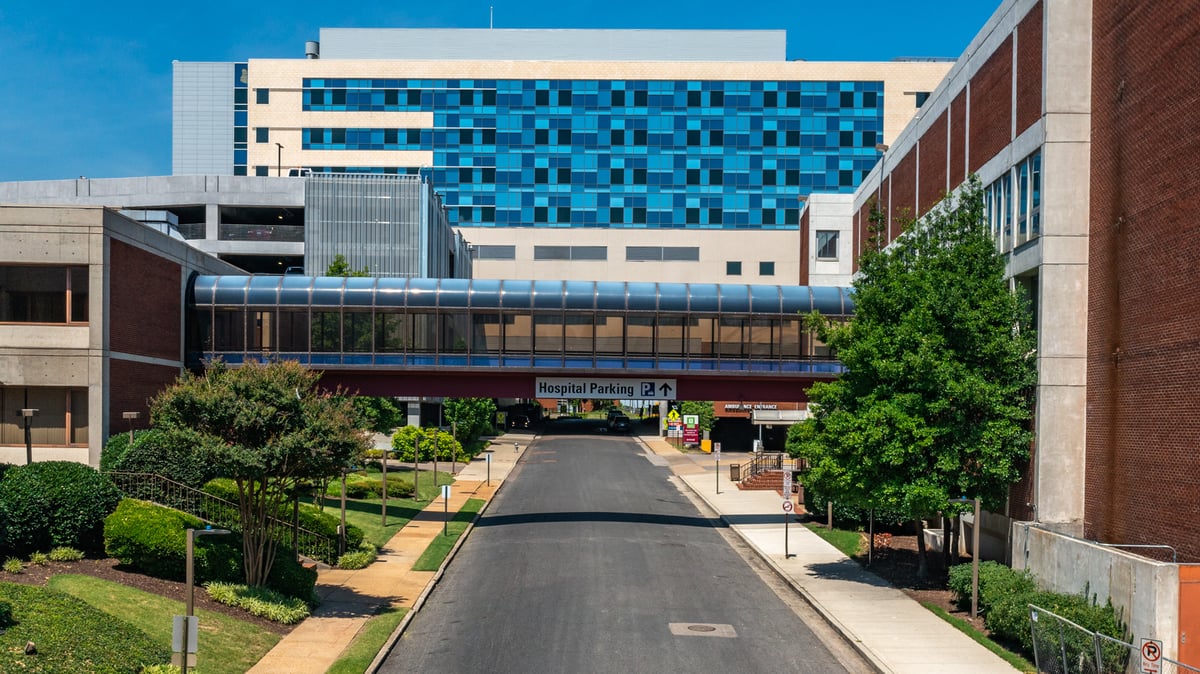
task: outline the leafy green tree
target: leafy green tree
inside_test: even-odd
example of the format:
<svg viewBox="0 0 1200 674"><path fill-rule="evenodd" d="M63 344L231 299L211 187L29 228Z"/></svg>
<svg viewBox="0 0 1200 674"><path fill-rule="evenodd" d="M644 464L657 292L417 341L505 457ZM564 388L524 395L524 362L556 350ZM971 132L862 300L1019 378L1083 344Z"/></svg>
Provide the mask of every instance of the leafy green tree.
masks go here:
<svg viewBox="0 0 1200 674"><path fill-rule="evenodd" d="M913 520L963 509L948 503L951 498L978 496L988 508L999 508L1028 462L1035 370L1035 339L1028 327L1028 304L1008 288L1002 259L986 231L980 187L973 179L950 207L948 200L888 248L869 247L860 260L860 274L854 282L855 317L841 325L814 314L809 322L847 368L837 381L815 384L808 394L815 413L790 435L789 449L811 462L805 485L838 502L860 508L881 508ZM923 536L919 536L921 574L926 572Z"/></svg>
<svg viewBox="0 0 1200 674"><path fill-rule="evenodd" d="M352 398L354 408L359 417L360 427L380 433L389 433L400 425L404 420L403 412L389 397L356 396Z"/></svg>
<svg viewBox="0 0 1200 674"><path fill-rule="evenodd" d="M274 561L278 536L268 515L279 512L299 483L334 475L368 448L365 434L355 427L356 416L347 396L317 390L319 375L290 360L262 365L252 362L233 369L219 361L211 363L202 375L185 373L178 382L155 397L151 405L151 422L179 446L189 446L201 460L236 483L247 585L260 586L266 581Z"/></svg>
<svg viewBox="0 0 1200 674"><path fill-rule="evenodd" d="M352 277L366 277L370 276L369 266L365 266L358 270L354 270L342 254L336 254L328 266L326 272L325 276Z"/></svg>
<svg viewBox="0 0 1200 674"><path fill-rule="evenodd" d="M701 431L711 430L715 423L715 415L712 401L681 401L679 408L681 415L697 415L699 418L699 427Z"/></svg>
<svg viewBox="0 0 1200 674"><path fill-rule="evenodd" d="M443 404L444 419L448 424L454 423L457 435L456 439L473 440L492 429L497 410L494 400L487 398L446 398Z"/></svg>

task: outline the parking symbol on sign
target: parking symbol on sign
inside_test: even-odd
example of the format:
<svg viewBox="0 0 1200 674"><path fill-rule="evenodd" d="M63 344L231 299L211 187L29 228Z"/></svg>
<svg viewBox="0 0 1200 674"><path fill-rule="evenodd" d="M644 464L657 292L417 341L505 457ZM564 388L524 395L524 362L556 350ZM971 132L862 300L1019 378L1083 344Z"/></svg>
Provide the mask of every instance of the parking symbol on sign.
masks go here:
<svg viewBox="0 0 1200 674"><path fill-rule="evenodd" d="M655 382L646 382L642 381L641 384L641 396L645 398L650 398L654 397L655 393Z"/></svg>

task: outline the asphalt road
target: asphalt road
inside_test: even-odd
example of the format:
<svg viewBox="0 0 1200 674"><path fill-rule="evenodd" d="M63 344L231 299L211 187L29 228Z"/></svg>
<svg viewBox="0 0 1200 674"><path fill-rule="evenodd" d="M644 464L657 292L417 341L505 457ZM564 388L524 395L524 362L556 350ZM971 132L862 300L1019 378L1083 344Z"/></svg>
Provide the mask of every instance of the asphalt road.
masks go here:
<svg viewBox="0 0 1200 674"><path fill-rule="evenodd" d="M547 672L847 672L799 618L725 541L714 520L703 516L675 485L667 467L653 465L635 439L602 435L544 436L534 443L453 561L446 575L379 670L386 673Z"/></svg>

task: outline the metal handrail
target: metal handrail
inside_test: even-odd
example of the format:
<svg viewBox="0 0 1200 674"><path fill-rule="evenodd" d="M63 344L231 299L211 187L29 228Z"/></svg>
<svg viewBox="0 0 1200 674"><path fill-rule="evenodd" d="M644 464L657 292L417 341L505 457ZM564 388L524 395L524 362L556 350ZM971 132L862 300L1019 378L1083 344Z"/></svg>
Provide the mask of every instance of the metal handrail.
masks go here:
<svg viewBox="0 0 1200 674"><path fill-rule="evenodd" d="M237 504L154 473L137 473L118 471L109 471L105 473L126 496L152 502L188 513L210 523L241 532L239 512ZM338 546L336 539L306 529L273 517L268 516L268 527L271 532L292 532L294 546L299 554L331 564L336 563Z"/></svg>

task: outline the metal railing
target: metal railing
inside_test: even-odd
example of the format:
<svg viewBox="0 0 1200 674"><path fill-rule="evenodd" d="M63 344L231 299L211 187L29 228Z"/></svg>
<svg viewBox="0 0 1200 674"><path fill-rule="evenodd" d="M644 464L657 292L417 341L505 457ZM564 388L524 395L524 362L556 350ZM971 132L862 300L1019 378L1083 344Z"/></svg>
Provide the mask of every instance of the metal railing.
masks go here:
<svg viewBox="0 0 1200 674"><path fill-rule="evenodd" d="M122 493L129 497L152 502L188 513L207 522L240 532L241 526L238 506L234 503L156 474L110 471L106 473ZM338 543L336 539L303 528L273 517L268 517L268 528L281 544L290 544L299 554L331 564L337 563Z"/></svg>
<svg viewBox="0 0 1200 674"><path fill-rule="evenodd" d="M807 468L806 460L798 458L789 460L787 454L778 452L759 452L754 454L750 462L742 465L740 479L746 480L760 473L770 471L779 471L787 469L795 471L803 470Z"/></svg>
<svg viewBox="0 0 1200 674"><path fill-rule="evenodd" d="M1035 664L1039 674L1124 674L1130 671L1142 671L1140 665L1142 654L1139 648L1130 643L1089 630L1055 613L1030 604L1029 612ZM1159 657L1160 674L1200 673L1198 669L1165 657Z"/></svg>

